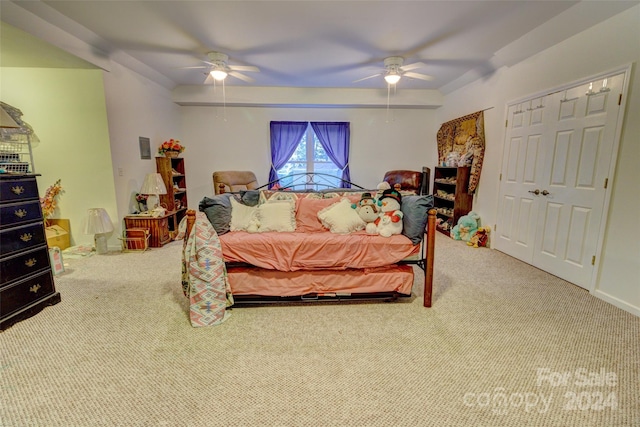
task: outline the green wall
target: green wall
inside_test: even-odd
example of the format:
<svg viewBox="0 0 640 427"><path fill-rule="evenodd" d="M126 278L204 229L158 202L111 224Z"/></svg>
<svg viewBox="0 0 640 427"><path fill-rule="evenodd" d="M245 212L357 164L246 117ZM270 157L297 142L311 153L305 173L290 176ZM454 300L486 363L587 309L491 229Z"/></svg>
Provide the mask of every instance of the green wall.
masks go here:
<svg viewBox="0 0 640 427"><path fill-rule="evenodd" d="M38 179L40 194L43 195L47 187L60 178L64 191L58 198L58 208L54 217L71 219L72 245L93 245L93 236L84 235L87 208L105 207L116 227L118 221L111 154L102 74L102 70L72 69L13 68L5 67L0 69L0 100L20 109L23 114L22 119L31 125L40 141L33 149L35 172L41 175ZM118 245L117 236L111 236L109 246Z"/></svg>

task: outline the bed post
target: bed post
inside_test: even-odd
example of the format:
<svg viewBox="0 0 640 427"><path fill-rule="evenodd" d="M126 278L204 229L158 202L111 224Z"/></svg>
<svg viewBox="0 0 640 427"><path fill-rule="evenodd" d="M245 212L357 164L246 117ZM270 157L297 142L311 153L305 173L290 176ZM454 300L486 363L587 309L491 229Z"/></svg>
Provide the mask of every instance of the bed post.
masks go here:
<svg viewBox="0 0 640 427"><path fill-rule="evenodd" d="M186 213L187 222L186 233L184 238L185 242L186 242L195 223L196 219L196 212L195 210L189 209Z"/></svg>
<svg viewBox="0 0 640 427"><path fill-rule="evenodd" d="M424 284L424 296L423 307L432 307L432 292L433 276L434 254L435 243L436 223L436 209L432 209L428 211L427 233L426 240L427 249Z"/></svg>

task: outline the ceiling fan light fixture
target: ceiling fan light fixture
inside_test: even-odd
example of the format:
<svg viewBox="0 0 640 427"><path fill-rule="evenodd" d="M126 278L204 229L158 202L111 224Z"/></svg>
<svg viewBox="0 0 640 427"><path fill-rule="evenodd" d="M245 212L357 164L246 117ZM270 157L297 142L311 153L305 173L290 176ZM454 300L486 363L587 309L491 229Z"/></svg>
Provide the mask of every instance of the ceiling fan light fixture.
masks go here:
<svg viewBox="0 0 640 427"><path fill-rule="evenodd" d="M213 78L217 81L222 81L226 78L228 74L226 71L217 69L216 70L212 70L210 73Z"/></svg>
<svg viewBox="0 0 640 427"><path fill-rule="evenodd" d="M398 83L401 78L400 74L394 71L391 71L384 76L385 81L389 84L394 84Z"/></svg>

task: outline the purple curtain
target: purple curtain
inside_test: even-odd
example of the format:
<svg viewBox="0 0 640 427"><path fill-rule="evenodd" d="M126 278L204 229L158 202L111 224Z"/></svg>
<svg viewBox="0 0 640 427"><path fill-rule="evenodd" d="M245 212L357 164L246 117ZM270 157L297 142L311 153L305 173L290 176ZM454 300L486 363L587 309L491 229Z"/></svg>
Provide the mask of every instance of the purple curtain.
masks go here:
<svg viewBox="0 0 640 427"><path fill-rule="evenodd" d="M295 151L300 140L308 127L308 122L280 122L270 121L271 153L271 166L269 174L269 182L273 182L278 179L277 170L283 167Z"/></svg>
<svg viewBox="0 0 640 427"><path fill-rule="evenodd" d="M346 188L350 186L345 182L350 182L349 159L350 133L350 129L349 122L311 122L312 127L321 144L325 150L328 156L342 171L342 180L341 187Z"/></svg>

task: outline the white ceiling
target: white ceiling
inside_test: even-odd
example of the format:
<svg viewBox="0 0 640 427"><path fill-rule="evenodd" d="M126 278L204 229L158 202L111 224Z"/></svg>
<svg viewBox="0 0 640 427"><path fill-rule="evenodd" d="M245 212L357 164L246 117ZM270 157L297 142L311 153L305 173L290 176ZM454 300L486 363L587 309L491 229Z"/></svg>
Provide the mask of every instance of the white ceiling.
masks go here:
<svg viewBox="0 0 640 427"><path fill-rule="evenodd" d="M398 88L450 90L458 82L488 75L499 67L517 62L638 3L633 1L280 1L75 1L0 1L2 20L34 34L35 30L26 28L24 15L35 16L90 44L92 53L83 59L100 58L123 63L166 86L202 84L205 70L180 68L202 65L208 51L218 51L228 54L230 65L253 65L261 68L261 73L246 73L255 78L254 86L382 88L385 84L381 77L354 83L358 79L380 72L386 56L403 56L406 64L421 61L427 66L413 71L435 77L431 82L402 78ZM66 41L41 29L38 36L64 49ZM226 85L248 85L239 79L227 78ZM4 57L2 66L13 66Z"/></svg>

